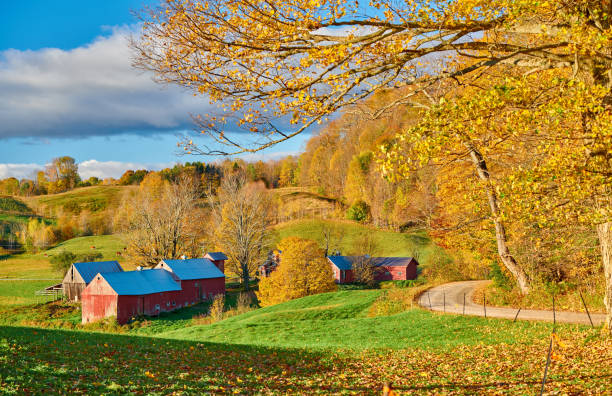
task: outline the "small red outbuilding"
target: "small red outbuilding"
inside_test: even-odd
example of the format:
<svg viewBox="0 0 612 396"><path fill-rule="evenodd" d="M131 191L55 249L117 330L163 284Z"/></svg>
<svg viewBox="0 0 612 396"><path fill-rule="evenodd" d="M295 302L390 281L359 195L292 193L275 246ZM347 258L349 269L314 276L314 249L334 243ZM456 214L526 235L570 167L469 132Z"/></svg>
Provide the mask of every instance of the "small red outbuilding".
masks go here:
<svg viewBox="0 0 612 396"><path fill-rule="evenodd" d="M329 256L328 259L332 268L336 282L339 283L350 283L354 281L353 268L353 264L359 260L363 261L367 260L369 264L376 268L374 276L376 280L380 281L397 280L411 280L417 278L417 268L418 264L417 260L412 257L378 257L356 256Z"/></svg>

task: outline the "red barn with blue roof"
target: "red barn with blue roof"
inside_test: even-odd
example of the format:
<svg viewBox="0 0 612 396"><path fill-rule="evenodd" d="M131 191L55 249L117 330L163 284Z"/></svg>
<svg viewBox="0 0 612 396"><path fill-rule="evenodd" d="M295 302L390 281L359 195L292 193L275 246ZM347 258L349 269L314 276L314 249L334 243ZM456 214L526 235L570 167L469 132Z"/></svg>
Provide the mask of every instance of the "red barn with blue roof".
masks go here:
<svg viewBox="0 0 612 396"><path fill-rule="evenodd" d="M353 264L358 260L368 260L370 265L375 267L374 279L379 281L398 280L411 280L417 278L417 271L418 261L412 257L377 257L355 256L329 256L328 260L331 264L335 279L337 283L350 283L354 281L353 268Z"/></svg>
<svg viewBox="0 0 612 396"><path fill-rule="evenodd" d="M115 316L119 324L127 323L131 318L143 315L152 316L177 309L190 304L189 297L183 293L180 285L169 272L163 269L149 269L145 270L97 274L82 293L82 322L87 323L111 316Z"/></svg>
<svg viewBox="0 0 612 396"><path fill-rule="evenodd" d="M66 273L62 283L63 292L67 299L73 301L78 301L81 297L82 292L95 276L99 273L122 272L124 271L117 261L102 261L98 262L83 262L73 263Z"/></svg>
<svg viewBox="0 0 612 396"><path fill-rule="evenodd" d="M161 261L155 268L168 270L175 280L179 282L184 293L193 303L208 299L212 299L216 295L225 293L225 275L212 261L206 258L195 258L191 259L166 259Z"/></svg>

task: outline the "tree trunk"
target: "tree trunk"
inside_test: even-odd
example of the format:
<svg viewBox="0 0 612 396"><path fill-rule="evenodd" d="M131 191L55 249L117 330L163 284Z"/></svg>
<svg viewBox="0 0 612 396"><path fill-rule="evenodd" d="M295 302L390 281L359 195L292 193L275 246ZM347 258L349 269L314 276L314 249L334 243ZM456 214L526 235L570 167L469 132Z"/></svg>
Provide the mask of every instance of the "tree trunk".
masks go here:
<svg viewBox="0 0 612 396"><path fill-rule="evenodd" d="M499 200L490 181L490 175L485 160L481 153L471 144L467 142L466 146L468 147L472 161L477 171L478 176L486 185L487 196L493 222L494 222L498 253L503 264L515 278L522 294L529 294L529 280L527 275L523 269L519 266L514 258L510 253L507 243L507 238L505 228L501 219L501 215L499 207Z"/></svg>
<svg viewBox="0 0 612 396"><path fill-rule="evenodd" d="M244 265L243 264L242 271L242 276L243 290L246 292L250 291L249 290L249 275L248 266Z"/></svg>
<svg viewBox="0 0 612 396"><path fill-rule="evenodd" d="M605 284L605 288L606 290L604 300L607 314L606 319L608 329L612 334L612 222L608 222L597 225L597 230L602 254L602 258L604 270Z"/></svg>

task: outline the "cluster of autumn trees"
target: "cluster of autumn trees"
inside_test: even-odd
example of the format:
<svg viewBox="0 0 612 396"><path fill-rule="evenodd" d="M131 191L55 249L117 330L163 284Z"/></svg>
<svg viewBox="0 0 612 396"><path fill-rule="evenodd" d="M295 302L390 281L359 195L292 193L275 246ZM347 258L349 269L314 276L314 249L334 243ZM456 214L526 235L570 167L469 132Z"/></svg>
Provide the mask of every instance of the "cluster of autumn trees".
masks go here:
<svg viewBox="0 0 612 396"><path fill-rule="evenodd" d="M382 173L392 182L435 192L439 212L434 215L439 232L457 230L462 234L452 242L461 247L473 240L481 240L477 254L496 251L495 259L523 293L528 294L539 277L540 263L549 260L575 261L580 255L598 255L600 264L589 266L605 283L608 324L612 328L612 80L612 0L407 0L400 4L391 0L349 3L339 0L295 3L285 0L269 0L264 2L212 0L204 2L169 0L159 10L152 10L144 17L143 34L132 43L139 67L155 72L159 80L184 86L219 103L222 115L195 118L200 131L211 138L204 146L191 139L182 143L187 153L230 154L256 151L287 140L340 110L358 111L362 99L397 88L400 96L383 106L359 112L368 118L378 119L399 106L421 110L414 124L399 126L391 142L380 142ZM331 160L348 163L342 194L358 199L360 184L376 195L380 191L367 178L371 162L367 144L341 158L325 152L327 143L312 151L313 164L300 164L300 171L332 193L341 185L338 180L320 181L318 165L329 171ZM250 132L249 138L234 138L225 134L229 124ZM395 191L372 201L389 201L387 212L398 199ZM276 121L285 116L294 127L281 131ZM562 232L567 226L584 232ZM423 187L411 182L416 174ZM427 182L435 175L434 189Z"/></svg>
<svg viewBox="0 0 612 396"><path fill-rule="evenodd" d="M73 158L69 156L56 157L46 166L45 170L36 172L35 177L31 179L26 178L19 180L13 177L0 180L0 194L7 195L17 195L26 196L52 194L67 191L79 186L98 184L97 178L93 178L87 181L82 181L78 173L78 166Z"/></svg>
<svg viewBox="0 0 612 396"><path fill-rule="evenodd" d="M406 178L393 181L383 175L382 170L377 161L381 158L380 147L391 143L398 131L415 123L419 112L409 107L395 107L381 118L373 119L367 116L369 112L386 105L401 96L401 90L391 90L376 95L361 103L357 109L345 112L337 119L329 123L307 142L304 152L297 158L288 158L283 161L284 172L291 175L291 182L281 185L295 185L310 188L321 194L338 199L348 208L346 214L351 220L372 222L375 226L399 229L407 226L426 225L435 206L434 188L435 170L431 169L415 172Z"/></svg>

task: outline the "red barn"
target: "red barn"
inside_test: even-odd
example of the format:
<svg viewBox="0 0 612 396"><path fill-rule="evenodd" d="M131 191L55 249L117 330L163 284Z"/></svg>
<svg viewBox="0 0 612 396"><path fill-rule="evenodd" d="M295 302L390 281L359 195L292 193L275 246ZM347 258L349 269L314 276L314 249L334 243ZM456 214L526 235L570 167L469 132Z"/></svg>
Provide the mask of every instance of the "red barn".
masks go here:
<svg viewBox="0 0 612 396"><path fill-rule="evenodd" d="M351 283L354 279L353 274L352 261L352 257L348 256L329 256L328 259L331 264L335 279L337 283Z"/></svg>
<svg viewBox="0 0 612 396"><path fill-rule="evenodd" d="M66 273L62 283L63 292L67 299L71 301L78 301L81 297L81 293L85 288L98 273L119 272L123 272L123 269L117 261L104 261L102 262L85 262L73 263Z"/></svg>
<svg viewBox="0 0 612 396"><path fill-rule="evenodd" d="M203 257L213 262L216 267L223 273L224 273L224 267L225 261L229 259L228 258L224 253L220 252L209 252Z"/></svg>
<svg viewBox="0 0 612 396"><path fill-rule="evenodd" d="M97 274L82 293L82 322L87 323L111 316L116 316L118 323L123 324L128 322L131 318L142 315L153 316L160 313L175 310L192 302L183 292L179 284L167 270L159 269L145 270Z"/></svg>
<svg viewBox="0 0 612 396"><path fill-rule="evenodd" d="M180 283L181 288L188 299L194 303L202 300L211 299L216 295L225 293L225 276L221 270L211 261L205 258L195 258L193 259L163 260L154 268L163 269L170 272L174 279Z"/></svg>
<svg viewBox="0 0 612 396"><path fill-rule="evenodd" d="M417 278L417 268L418 264L417 260L412 257L376 257L354 256L331 256L328 257L334 273L334 277L337 283L349 283L354 280L353 273L353 264L358 260L366 260L376 268L375 275L375 279L379 281L398 280L409 280Z"/></svg>

